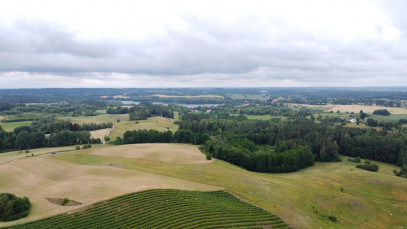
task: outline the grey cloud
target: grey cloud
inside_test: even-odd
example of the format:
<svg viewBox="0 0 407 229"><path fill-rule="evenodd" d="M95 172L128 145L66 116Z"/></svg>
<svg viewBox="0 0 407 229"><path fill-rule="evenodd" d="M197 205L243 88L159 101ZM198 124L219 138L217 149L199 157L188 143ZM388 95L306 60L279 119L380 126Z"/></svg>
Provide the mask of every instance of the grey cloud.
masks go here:
<svg viewBox="0 0 407 229"><path fill-rule="evenodd" d="M20 20L11 25L0 24L0 33L8 36L0 36L0 72L21 71L43 73L57 73L75 77L83 75L92 78L92 72L106 73L127 73L131 76L141 79L147 76L182 82L201 82L214 81L225 82L231 79L244 82L252 81L253 83L270 82L286 80L308 83L342 83L374 77L387 76L400 77L406 73L407 49L404 36L399 44L380 40L358 40L346 42L332 38L323 38L303 28L298 28L285 22L283 18L270 18L267 23L257 21L256 15L247 15L229 25L217 19L200 18L199 16L184 15L183 20L190 26L187 32L166 28L166 36L150 38L142 41L105 39L93 41L79 39L74 32L61 25L40 21L29 22ZM398 9L388 8L389 12L400 11L394 18L399 29L405 34L407 26L404 14Z"/></svg>

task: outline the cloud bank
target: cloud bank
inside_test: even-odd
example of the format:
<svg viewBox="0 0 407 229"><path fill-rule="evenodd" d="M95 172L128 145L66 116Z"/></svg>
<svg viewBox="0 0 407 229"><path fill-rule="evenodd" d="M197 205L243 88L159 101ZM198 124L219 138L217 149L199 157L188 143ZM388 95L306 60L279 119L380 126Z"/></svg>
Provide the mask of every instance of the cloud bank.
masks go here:
<svg viewBox="0 0 407 229"><path fill-rule="evenodd" d="M0 11L0 88L63 87L180 87L329 86L407 86L406 76L407 70L407 19L402 9L407 9L407 3L399 1L308 1L290 0L286 1L202 1L198 2L184 1L152 1L147 4L142 4L131 1L111 1L106 3L98 1L68 1L64 2L46 1L8 1Z"/></svg>

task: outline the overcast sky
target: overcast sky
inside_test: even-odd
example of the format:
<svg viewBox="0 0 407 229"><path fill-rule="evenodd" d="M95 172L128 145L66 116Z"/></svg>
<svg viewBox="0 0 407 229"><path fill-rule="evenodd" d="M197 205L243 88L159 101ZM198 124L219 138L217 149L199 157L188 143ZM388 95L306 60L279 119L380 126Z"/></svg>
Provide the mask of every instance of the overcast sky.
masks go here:
<svg viewBox="0 0 407 229"><path fill-rule="evenodd" d="M335 0L236 1L208 1L125 1L117 0L107 1L3 0L0 6L0 88L94 87L236 87L321 86L407 86L407 1L395 0L375 1Z"/></svg>

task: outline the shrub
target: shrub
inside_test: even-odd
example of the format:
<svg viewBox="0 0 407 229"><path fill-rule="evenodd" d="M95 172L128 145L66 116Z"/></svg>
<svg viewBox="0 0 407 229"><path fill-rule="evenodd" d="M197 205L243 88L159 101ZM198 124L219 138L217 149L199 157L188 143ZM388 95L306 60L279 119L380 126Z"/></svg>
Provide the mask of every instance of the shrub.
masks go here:
<svg viewBox="0 0 407 229"><path fill-rule="evenodd" d="M329 218L328 219L332 221L333 222L337 222L337 218L335 216L331 215L327 217Z"/></svg>
<svg viewBox="0 0 407 229"><path fill-rule="evenodd" d="M363 169L369 171L376 172L380 169L379 168L376 164L365 164L363 165L356 165L357 168Z"/></svg>
<svg viewBox="0 0 407 229"><path fill-rule="evenodd" d="M211 160L212 156L211 154L206 154L206 158L207 160Z"/></svg>
<svg viewBox="0 0 407 229"><path fill-rule="evenodd" d="M106 142L109 141L110 141L110 137L109 136L105 136L104 139Z"/></svg>
<svg viewBox="0 0 407 229"><path fill-rule="evenodd" d="M397 176L404 177L402 178L407 178L407 166L405 165L403 166L402 166L400 171L394 170L393 173Z"/></svg>
<svg viewBox="0 0 407 229"><path fill-rule="evenodd" d="M63 206L69 203L70 200L67 198L63 198L61 201L61 205Z"/></svg>
<svg viewBox="0 0 407 229"><path fill-rule="evenodd" d="M0 221L10 221L19 219L27 216L28 215L30 210L31 204L28 198L26 197L23 198L17 197L15 195L7 193L1 193L0 196Z"/></svg>
<svg viewBox="0 0 407 229"><path fill-rule="evenodd" d="M80 146L76 146L76 148L75 146L76 150L80 150Z"/></svg>
<svg viewBox="0 0 407 229"><path fill-rule="evenodd" d="M29 153L30 151L29 150L25 150L25 153Z"/></svg>
<svg viewBox="0 0 407 229"><path fill-rule="evenodd" d="M85 144L85 146L84 144L82 148L84 149L87 149L92 147L91 144Z"/></svg>
<svg viewBox="0 0 407 229"><path fill-rule="evenodd" d="M354 159L350 158L347 160L355 163L361 163L361 158L359 157L355 158L352 158Z"/></svg>

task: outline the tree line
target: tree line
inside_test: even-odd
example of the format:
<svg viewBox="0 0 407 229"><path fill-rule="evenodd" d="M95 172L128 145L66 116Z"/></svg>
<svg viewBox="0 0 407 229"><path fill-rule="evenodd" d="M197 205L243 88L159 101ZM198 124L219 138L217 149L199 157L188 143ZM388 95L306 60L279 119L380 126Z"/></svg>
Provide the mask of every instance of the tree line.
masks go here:
<svg viewBox="0 0 407 229"><path fill-rule="evenodd" d="M92 143L94 144L101 143L101 140L92 138L89 131L99 129L108 128L112 128L112 123L104 123L96 124L94 123L74 124L69 121L52 118L48 118L35 121L34 120L30 126L23 126L15 128L13 132L5 132L0 125L0 152L38 148L45 147L51 147L66 146L80 144L87 144Z"/></svg>

